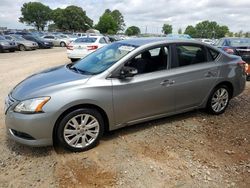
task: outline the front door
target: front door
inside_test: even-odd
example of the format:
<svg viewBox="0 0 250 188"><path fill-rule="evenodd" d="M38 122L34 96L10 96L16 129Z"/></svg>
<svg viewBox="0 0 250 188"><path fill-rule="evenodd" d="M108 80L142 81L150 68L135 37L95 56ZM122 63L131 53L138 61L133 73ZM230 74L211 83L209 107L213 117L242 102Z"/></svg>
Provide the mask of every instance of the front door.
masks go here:
<svg viewBox="0 0 250 188"><path fill-rule="evenodd" d="M156 48L144 51L125 64L125 66L135 67L138 71L138 75L131 78L120 79L118 78L112 78L113 92L113 100L115 117L116 123L118 125L143 119L175 111L175 89L174 82L172 79L172 75L169 70L167 70L168 63L170 59L168 47L158 47Z"/></svg>

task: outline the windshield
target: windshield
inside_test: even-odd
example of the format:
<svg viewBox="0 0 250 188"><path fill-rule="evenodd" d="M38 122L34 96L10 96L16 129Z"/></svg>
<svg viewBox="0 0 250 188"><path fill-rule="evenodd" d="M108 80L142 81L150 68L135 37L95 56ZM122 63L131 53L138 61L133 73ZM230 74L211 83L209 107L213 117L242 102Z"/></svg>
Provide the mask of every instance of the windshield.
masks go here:
<svg viewBox="0 0 250 188"><path fill-rule="evenodd" d="M230 39L229 44L230 42L230 46L236 47L245 46L250 46L250 39L248 38L244 38L246 39Z"/></svg>
<svg viewBox="0 0 250 188"><path fill-rule="evenodd" d="M0 36L0 40L6 40L4 37Z"/></svg>
<svg viewBox="0 0 250 188"><path fill-rule="evenodd" d="M74 69L81 73L86 74L97 74L102 72L106 70L118 61L123 57L135 49L137 47L128 44L118 43L112 43L114 44L107 45L92 53L87 56L76 63L69 67L70 69Z"/></svg>
<svg viewBox="0 0 250 188"><path fill-rule="evenodd" d="M94 43L97 39L98 38L91 37L88 37L84 38L79 38L74 41L77 43Z"/></svg>

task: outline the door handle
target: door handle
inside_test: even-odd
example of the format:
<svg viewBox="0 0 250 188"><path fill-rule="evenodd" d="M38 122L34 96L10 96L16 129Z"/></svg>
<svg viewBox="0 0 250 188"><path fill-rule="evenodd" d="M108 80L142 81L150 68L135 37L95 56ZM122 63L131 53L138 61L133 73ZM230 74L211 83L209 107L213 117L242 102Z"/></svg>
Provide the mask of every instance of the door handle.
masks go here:
<svg viewBox="0 0 250 188"><path fill-rule="evenodd" d="M169 86L174 84L176 82L173 80L165 80L160 83L162 86Z"/></svg>

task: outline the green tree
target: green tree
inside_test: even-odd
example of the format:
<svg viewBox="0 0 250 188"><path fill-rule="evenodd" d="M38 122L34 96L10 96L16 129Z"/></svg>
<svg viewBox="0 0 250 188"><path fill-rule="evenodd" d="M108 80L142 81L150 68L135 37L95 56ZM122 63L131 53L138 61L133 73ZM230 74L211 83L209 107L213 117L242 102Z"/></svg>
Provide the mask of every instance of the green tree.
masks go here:
<svg viewBox="0 0 250 188"><path fill-rule="evenodd" d="M127 28L125 32L125 34L129 36L136 35L140 34L141 32L139 28L135 26L131 26Z"/></svg>
<svg viewBox="0 0 250 188"><path fill-rule="evenodd" d="M245 35L245 37L249 38L250 36L250 32L246 32Z"/></svg>
<svg viewBox="0 0 250 188"><path fill-rule="evenodd" d="M180 27L178 30L178 34L182 34L182 29Z"/></svg>
<svg viewBox="0 0 250 188"><path fill-rule="evenodd" d="M126 26L124 21L124 17L123 16L119 10L115 10L111 12L111 14L118 26L118 31L120 31L124 30L125 25Z"/></svg>
<svg viewBox="0 0 250 188"><path fill-rule="evenodd" d="M171 34L173 29L172 26L173 25L168 24L164 24L162 28L162 32L165 34Z"/></svg>
<svg viewBox="0 0 250 188"><path fill-rule="evenodd" d="M196 38L219 38L223 37L230 32L228 27L223 25L221 26L217 24L217 22L205 20L206 21L204 21L197 23L195 27L191 26L188 26L185 31L185 34L189 34L191 37Z"/></svg>
<svg viewBox="0 0 250 188"><path fill-rule="evenodd" d="M22 7L21 8L21 12L22 16L19 18L19 22L28 24L29 25L34 27L38 30L44 30L49 20L51 20L51 9L47 6L46 6L39 2L30 2L28 3L24 3Z"/></svg>
<svg viewBox="0 0 250 188"><path fill-rule="evenodd" d="M57 24L51 23L53 24L49 24L48 27L48 31L51 32L56 31L58 29L56 25Z"/></svg>
<svg viewBox="0 0 250 188"><path fill-rule="evenodd" d="M64 31L85 31L92 27L93 26L93 22L86 14L86 13L81 7L75 6L71 5L73 6L69 6L64 9L56 8L58 9L53 10L52 15L53 20L56 25L57 28Z"/></svg>
<svg viewBox="0 0 250 188"><path fill-rule="evenodd" d="M188 34L189 35L193 38L196 38L197 34L197 32L195 28L196 27L194 27L191 25L187 26L187 28L185 30L184 34Z"/></svg>
<svg viewBox="0 0 250 188"><path fill-rule="evenodd" d="M113 17L109 12L105 12L108 10L106 10L103 15L99 18L99 21L95 27L97 29L102 33L107 34L113 34L117 33L118 29L118 25L114 18Z"/></svg>

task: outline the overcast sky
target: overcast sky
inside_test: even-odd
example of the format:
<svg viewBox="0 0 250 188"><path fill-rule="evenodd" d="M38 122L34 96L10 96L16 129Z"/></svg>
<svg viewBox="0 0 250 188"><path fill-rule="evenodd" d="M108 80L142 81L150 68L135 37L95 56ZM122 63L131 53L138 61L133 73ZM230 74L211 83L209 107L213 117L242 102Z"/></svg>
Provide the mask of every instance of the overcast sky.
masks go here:
<svg viewBox="0 0 250 188"><path fill-rule="evenodd" d="M125 20L126 26L136 25L140 27L142 32L144 33L147 25L147 32L152 33L159 33L164 23L172 24L175 32L180 28L185 29L187 25L194 25L198 22L205 20L215 21L222 25L227 25L230 29L232 31L236 32L241 30L246 31L250 31L250 0L183 0L36 0L49 6L50 8L54 9L58 7L63 8L70 5L76 5L82 7L86 12L88 17L90 17L96 24L101 14L103 14L104 10L108 8L112 10L117 9L123 14ZM20 29L28 27L26 25L18 22L18 18L20 17L20 10L23 3L32 1L30 0L0 0L0 27L16 28Z"/></svg>

